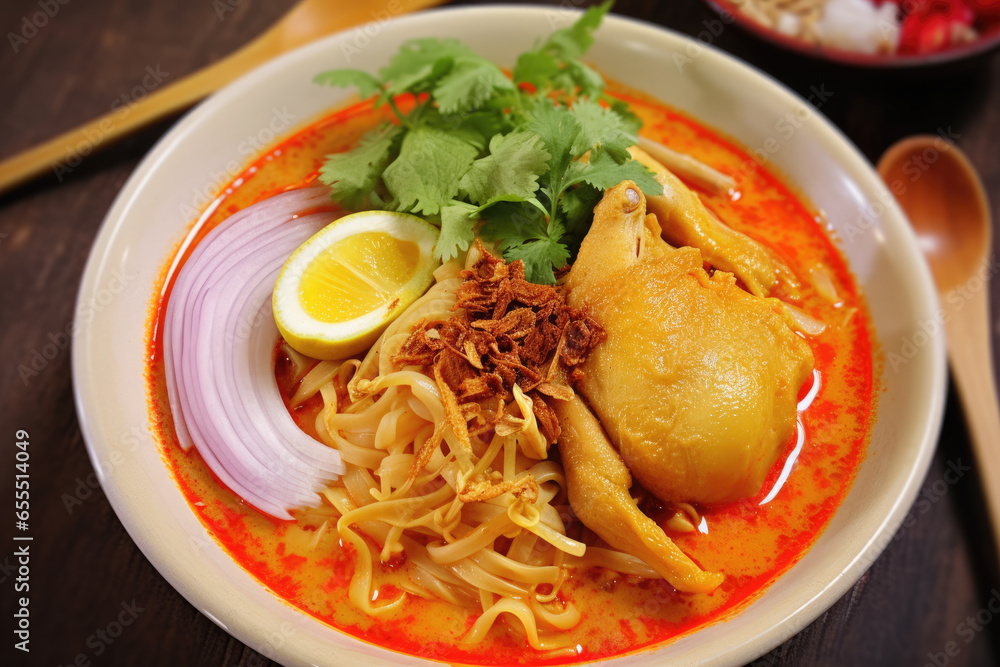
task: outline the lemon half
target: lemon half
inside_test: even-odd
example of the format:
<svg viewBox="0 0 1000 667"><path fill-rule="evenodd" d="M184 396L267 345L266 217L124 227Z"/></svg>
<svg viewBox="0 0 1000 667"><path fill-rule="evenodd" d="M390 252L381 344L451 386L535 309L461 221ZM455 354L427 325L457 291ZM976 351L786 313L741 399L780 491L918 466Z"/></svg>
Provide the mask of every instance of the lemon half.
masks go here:
<svg viewBox="0 0 1000 667"><path fill-rule="evenodd" d="M358 353L371 345L390 322L432 285L434 271L440 263L432 257L439 232L433 225L414 215L384 211L366 211L345 216L325 227L295 250L285 263L277 278L272 300L275 321L285 340L298 352L319 359L339 359Z"/></svg>

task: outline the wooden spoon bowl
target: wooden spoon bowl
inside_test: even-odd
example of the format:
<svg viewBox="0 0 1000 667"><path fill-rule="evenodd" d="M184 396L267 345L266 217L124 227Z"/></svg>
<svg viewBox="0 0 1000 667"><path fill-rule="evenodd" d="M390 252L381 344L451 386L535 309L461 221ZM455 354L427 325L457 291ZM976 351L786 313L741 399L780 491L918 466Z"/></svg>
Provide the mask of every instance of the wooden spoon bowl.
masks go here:
<svg viewBox="0 0 1000 667"><path fill-rule="evenodd" d="M930 134L907 137L890 147L879 161L878 170L910 219L940 290L950 291L968 281L972 275L970 271L985 261L991 245L991 229L988 205L982 184L976 171L962 151L942 138Z"/></svg>

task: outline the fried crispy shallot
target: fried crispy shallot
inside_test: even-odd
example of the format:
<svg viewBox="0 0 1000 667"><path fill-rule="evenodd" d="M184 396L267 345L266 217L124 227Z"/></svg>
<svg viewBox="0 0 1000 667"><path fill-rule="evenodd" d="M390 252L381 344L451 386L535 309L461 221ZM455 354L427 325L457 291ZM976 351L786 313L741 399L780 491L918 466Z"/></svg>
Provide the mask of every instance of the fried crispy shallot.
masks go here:
<svg viewBox="0 0 1000 667"><path fill-rule="evenodd" d="M582 379L582 372L575 367L583 362L592 348L605 339L605 329L584 310L568 306L561 287L534 284L525 280L524 264L519 260L509 264L493 255L477 242L480 258L471 268L462 272L463 282L457 291L456 314L448 319L419 322L393 359L397 367L415 365L431 371L437 383L451 428L466 451L471 451L470 436L533 417L548 445L558 440L560 425L548 400L569 400L574 394L571 384ZM515 401L514 385L531 401ZM487 492L480 487L474 495ZM531 415L523 414L526 404Z"/></svg>
<svg viewBox="0 0 1000 667"><path fill-rule="evenodd" d="M464 491L458 495L462 502L480 502L491 499L508 492L512 493L515 497L524 499L529 503L534 503L538 496L538 484L531 474L526 474L516 479L504 482L502 473L498 471L491 471L487 474L482 473L467 483Z"/></svg>

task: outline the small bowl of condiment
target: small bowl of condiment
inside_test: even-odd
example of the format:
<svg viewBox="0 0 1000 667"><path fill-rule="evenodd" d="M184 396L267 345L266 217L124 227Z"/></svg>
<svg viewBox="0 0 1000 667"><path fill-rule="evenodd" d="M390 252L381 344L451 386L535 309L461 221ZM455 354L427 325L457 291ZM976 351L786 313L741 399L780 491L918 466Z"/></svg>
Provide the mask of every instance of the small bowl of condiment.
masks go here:
<svg viewBox="0 0 1000 667"><path fill-rule="evenodd" d="M874 68L907 68L943 64L970 59L987 54L1000 47L1000 0L707 0L708 4L750 33L772 43L808 56L855 66Z"/></svg>

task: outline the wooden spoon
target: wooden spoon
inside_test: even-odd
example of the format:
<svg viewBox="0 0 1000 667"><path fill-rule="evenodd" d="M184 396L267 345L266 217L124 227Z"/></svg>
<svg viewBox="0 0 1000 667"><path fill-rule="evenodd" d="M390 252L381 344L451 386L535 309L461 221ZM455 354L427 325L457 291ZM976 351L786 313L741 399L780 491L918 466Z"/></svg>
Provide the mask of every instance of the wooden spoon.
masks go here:
<svg viewBox="0 0 1000 667"><path fill-rule="evenodd" d="M878 163L878 171L895 195L913 225L938 287L952 373L963 406L989 509L996 540L1000 543L1000 413L991 352L988 309L990 276L998 270L997 258L990 258L991 240L990 212L981 181L973 166L959 148L939 137L921 135L903 139L889 148Z"/></svg>
<svg viewBox="0 0 1000 667"><path fill-rule="evenodd" d="M58 136L40 145L0 162L0 194L48 170L70 165L82 155L87 155L98 147L111 142L130 132L191 106L214 91L268 60L326 35L354 26L376 21L381 22L402 14L438 4L444 0L302 0L267 31L225 59L158 90L128 107L118 109Z"/></svg>

